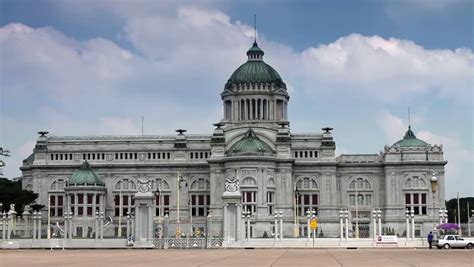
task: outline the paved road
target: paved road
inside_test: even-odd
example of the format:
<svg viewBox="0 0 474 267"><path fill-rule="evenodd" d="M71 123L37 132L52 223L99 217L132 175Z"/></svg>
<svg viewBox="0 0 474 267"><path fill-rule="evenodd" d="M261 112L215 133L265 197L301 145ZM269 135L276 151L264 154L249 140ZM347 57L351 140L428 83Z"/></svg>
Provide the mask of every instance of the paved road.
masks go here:
<svg viewBox="0 0 474 267"><path fill-rule="evenodd" d="M12 251L0 250L0 266L12 266L16 267L27 266L80 266L91 267L98 266L102 267L111 266L115 267L128 266L177 266L181 267L192 266L221 266L225 267L240 266L250 267L257 266L367 266L389 267L394 266L474 266L474 250L447 250L407 249L360 249L356 250L336 249L258 249L252 250L232 249L222 250L68 250L64 251L58 250L53 251L45 250L22 250Z"/></svg>

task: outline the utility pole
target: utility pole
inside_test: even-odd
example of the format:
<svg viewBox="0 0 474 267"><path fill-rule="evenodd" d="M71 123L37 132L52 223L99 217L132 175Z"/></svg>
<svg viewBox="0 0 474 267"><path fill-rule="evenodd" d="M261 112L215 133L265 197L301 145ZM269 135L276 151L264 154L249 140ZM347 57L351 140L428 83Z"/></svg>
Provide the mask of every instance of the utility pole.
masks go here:
<svg viewBox="0 0 474 267"><path fill-rule="evenodd" d="M459 195L459 191L457 194L457 210L458 224L461 225L460 216L461 212L460 214L460 204Z"/></svg>

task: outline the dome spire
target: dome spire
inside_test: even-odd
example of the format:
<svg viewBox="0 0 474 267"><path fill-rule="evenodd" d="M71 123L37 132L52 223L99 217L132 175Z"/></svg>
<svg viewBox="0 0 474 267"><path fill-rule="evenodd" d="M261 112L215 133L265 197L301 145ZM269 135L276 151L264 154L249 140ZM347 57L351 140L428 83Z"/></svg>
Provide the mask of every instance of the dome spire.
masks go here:
<svg viewBox="0 0 474 267"><path fill-rule="evenodd" d="M263 61L263 59L262 59L264 54L263 50L260 49L257 43L257 30L256 13L254 16L254 41L252 47L247 51L248 61Z"/></svg>
<svg viewBox="0 0 474 267"><path fill-rule="evenodd" d="M257 25L256 14L254 14L254 43L258 42L257 41Z"/></svg>

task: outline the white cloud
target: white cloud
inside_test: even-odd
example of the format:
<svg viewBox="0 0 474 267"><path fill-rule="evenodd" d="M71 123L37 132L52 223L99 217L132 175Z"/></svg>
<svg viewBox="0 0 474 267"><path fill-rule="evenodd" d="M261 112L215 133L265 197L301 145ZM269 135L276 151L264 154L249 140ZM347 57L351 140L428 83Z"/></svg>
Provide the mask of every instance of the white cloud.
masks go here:
<svg viewBox="0 0 474 267"><path fill-rule="evenodd" d="M376 97L378 99L389 101L402 96L427 92L457 97L461 99L469 93L472 87L473 75L474 57L470 49L442 50L428 50L410 41L393 38L387 39L377 36L368 37L357 34L352 34L341 38L330 44L309 48L303 51L300 58L301 78L307 80L307 83L326 88L332 88L346 91L351 90Z"/></svg>
<svg viewBox="0 0 474 267"><path fill-rule="evenodd" d="M50 28L34 28L19 24L10 24L0 28L0 45L2 49L2 98L9 99L3 115L23 125L13 128L32 133L16 142L8 141L18 148L35 134L37 128L48 129L55 134L136 134L140 132L140 117L145 114L145 132L149 134L158 133L173 133L173 129L185 127L192 132L210 133L211 124L220 118L221 110L219 94L231 72L246 60L245 52L251 45L253 33L252 27L232 20L227 14L215 9L174 5L169 3L153 6L146 10L137 6L132 7L119 1L114 10L125 18L124 33L133 46L132 50L125 49L110 40L98 38L81 41ZM277 69L290 88L292 96L298 95L308 105L313 105L322 92L339 92L343 94L357 94L376 103L397 103L416 96L459 100L471 107L474 59L472 51L468 49L444 50L427 49L408 40L351 34L329 43L307 48L298 53L286 45L268 40L264 35L259 37L259 44L265 52L265 60ZM390 143L400 140L407 126L399 117L388 114L381 123ZM12 130L8 130L8 137L17 138Z"/></svg>

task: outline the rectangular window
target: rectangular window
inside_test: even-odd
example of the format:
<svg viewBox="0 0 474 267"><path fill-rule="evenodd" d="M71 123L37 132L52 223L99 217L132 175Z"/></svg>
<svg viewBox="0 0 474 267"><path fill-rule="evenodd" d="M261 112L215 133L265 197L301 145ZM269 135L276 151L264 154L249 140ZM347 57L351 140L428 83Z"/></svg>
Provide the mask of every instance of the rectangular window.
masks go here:
<svg viewBox="0 0 474 267"><path fill-rule="evenodd" d="M87 194L87 204L93 204L93 194Z"/></svg>
<svg viewBox="0 0 474 267"><path fill-rule="evenodd" d="M310 193L301 193L299 197L298 202L298 206L297 213L298 211L298 216L306 216L307 211L314 211L317 216L318 208L318 194Z"/></svg>
<svg viewBox="0 0 474 267"><path fill-rule="evenodd" d="M156 196L155 201L156 208L155 211L155 216L164 216L167 214L169 214L170 197L171 196L166 194L163 194Z"/></svg>
<svg viewBox="0 0 474 267"><path fill-rule="evenodd" d="M50 209L50 216L54 217L57 216L62 216L63 204L63 195L50 195L49 207Z"/></svg>
<svg viewBox="0 0 474 267"><path fill-rule="evenodd" d="M410 211L413 210L415 215L426 215L427 213L427 193L406 193L405 196L405 208Z"/></svg>
<svg viewBox="0 0 474 267"><path fill-rule="evenodd" d="M83 194L77 194L78 200L78 204L83 204Z"/></svg>
<svg viewBox="0 0 474 267"><path fill-rule="evenodd" d="M132 212L134 209L134 203L133 196L131 195L121 194L122 200L121 207L120 204L120 194L115 193L114 198L114 210L115 216L127 216L127 212ZM122 214L120 214L120 208L122 208Z"/></svg>
<svg viewBox="0 0 474 267"><path fill-rule="evenodd" d="M268 214L271 215L274 213L274 194L276 194L272 191L268 191L267 194L267 200L266 198L268 209Z"/></svg>
<svg viewBox="0 0 474 267"><path fill-rule="evenodd" d="M192 194L190 195L191 199L191 215L194 216L207 216L208 212L209 203L210 197L210 195L206 193L203 193L199 194Z"/></svg>
<svg viewBox="0 0 474 267"><path fill-rule="evenodd" d="M245 191L247 192L243 192L243 211L248 211L252 214L255 214L256 210L256 191Z"/></svg>

